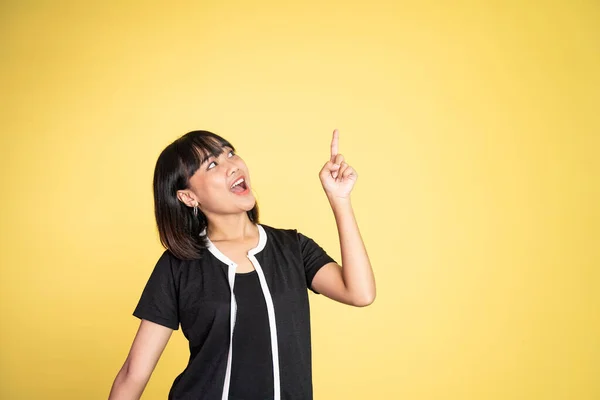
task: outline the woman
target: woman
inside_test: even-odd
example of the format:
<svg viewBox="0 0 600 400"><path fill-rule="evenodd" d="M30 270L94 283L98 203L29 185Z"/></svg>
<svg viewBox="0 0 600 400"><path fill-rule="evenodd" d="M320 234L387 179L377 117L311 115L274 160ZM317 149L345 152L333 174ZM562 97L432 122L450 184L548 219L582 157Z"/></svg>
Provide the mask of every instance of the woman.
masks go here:
<svg viewBox="0 0 600 400"><path fill-rule="evenodd" d="M336 129L331 144L331 158L321 169L319 177L334 214L339 234L343 267L339 265L314 241L296 230L275 228L259 223L257 204L251 190L250 174L246 165L229 142L216 134L205 131L190 132L169 145L158 158L154 176L155 213L161 242L166 249L158 261L144 289L134 314L141 322L128 356L113 384L109 400L139 399L173 331L180 327L189 341L190 355L187 367L175 380L169 394L171 400L312 399L310 321L307 289L348 305L367 306L376 298L374 277L350 202L350 194L358 176L338 152L338 133Z"/></svg>

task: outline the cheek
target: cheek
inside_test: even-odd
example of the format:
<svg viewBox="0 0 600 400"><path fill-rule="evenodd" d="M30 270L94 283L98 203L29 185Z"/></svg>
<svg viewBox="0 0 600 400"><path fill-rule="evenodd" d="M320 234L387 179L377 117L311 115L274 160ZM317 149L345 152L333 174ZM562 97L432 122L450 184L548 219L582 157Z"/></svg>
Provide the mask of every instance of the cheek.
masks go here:
<svg viewBox="0 0 600 400"><path fill-rule="evenodd" d="M223 179L218 179L220 178L215 175L216 176L212 176L204 181L204 189L207 194L215 193L217 191L222 191L225 187L225 183Z"/></svg>
<svg viewBox="0 0 600 400"><path fill-rule="evenodd" d="M244 171L244 172L249 178L250 172L248 166L242 161L239 165L239 168Z"/></svg>
<svg viewBox="0 0 600 400"><path fill-rule="evenodd" d="M194 190L201 204L206 204L211 203L214 199L217 192L223 190L223 183L217 179L207 176L196 181L195 184Z"/></svg>

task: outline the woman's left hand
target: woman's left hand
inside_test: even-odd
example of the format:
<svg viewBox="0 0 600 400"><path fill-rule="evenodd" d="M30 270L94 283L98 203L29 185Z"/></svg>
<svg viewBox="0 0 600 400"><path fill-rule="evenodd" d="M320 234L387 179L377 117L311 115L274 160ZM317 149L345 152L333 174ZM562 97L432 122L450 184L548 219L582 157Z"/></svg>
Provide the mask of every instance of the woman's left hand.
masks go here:
<svg viewBox="0 0 600 400"><path fill-rule="evenodd" d="M334 130L331 146L331 155L330 159L323 167L319 175L323 188L330 199L349 199L352 190L357 180L358 175L354 169L344 161L342 154L338 154L339 131Z"/></svg>

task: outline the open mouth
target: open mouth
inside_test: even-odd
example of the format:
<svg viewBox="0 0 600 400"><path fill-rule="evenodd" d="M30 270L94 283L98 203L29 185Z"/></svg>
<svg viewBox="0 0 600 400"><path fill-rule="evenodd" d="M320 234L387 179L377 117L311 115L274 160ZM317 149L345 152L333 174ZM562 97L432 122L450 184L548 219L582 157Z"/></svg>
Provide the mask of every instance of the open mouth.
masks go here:
<svg viewBox="0 0 600 400"><path fill-rule="evenodd" d="M248 187L246 183L245 178L240 178L234 182L230 189L231 191L232 192L238 194L243 193L247 191Z"/></svg>

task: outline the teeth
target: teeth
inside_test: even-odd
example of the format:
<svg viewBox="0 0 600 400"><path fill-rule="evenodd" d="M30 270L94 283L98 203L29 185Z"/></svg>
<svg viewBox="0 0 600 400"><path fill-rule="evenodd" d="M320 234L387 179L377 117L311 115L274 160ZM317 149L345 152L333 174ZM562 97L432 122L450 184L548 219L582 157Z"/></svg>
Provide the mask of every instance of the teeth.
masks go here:
<svg viewBox="0 0 600 400"><path fill-rule="evenodd" d="M241 178L239 179L235 182L234 183L231 187L232 188L242 183L244 180L245 179Z"/></svg>

